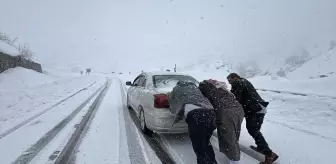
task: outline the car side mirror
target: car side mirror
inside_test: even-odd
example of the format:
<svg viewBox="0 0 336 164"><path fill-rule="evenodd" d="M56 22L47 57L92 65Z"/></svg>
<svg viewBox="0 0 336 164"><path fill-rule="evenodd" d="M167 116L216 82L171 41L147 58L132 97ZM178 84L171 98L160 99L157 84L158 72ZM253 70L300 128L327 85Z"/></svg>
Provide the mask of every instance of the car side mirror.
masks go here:
<svg viewBox="0 0 336 164"><path fill-rule="evenodd" d="M126 86L132 86L132 82L128 81L126 82Z"/></svg>

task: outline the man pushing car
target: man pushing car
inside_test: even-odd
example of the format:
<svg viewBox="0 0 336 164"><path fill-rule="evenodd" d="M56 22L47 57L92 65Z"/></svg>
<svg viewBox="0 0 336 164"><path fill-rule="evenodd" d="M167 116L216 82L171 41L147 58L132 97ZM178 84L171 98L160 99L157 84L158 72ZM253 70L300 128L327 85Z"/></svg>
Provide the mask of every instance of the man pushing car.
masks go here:
<svg viewBox="0 0 336 164"><path fill-rule="evenodd" d="M215 155L210 140L214 130L217 129L220 151L224 153L229 159L229 164L239 164L240 158L240 150L238 142L240 134L240 129L244 114L243 108L236 100L234 96L226 87L225 83L212 80L204 80L198 87L196 84L189 82L179 81L174 88L172 92L168 94L168 99L172 112L175 116L174 124L184 119L188 125L188 129L193 148L196 155L198 164L216 164Z"/></svg>
<svg viewBox="0 0 336 164"><path fill-rule="evenodd" d="M226 83L215 80L209 79L211 80L205 80L200 83L199 88L204 96L208 98L215 109L216 113L216 117L218 140L220 152L224 153L229 160L229 164L240 164L240 149L238 141L240 136L241 126L244 116L244 112L242 107L239 102L235 98L235 97L228 89Z"/></svg>
<svg viewBox="0 0 336 164"><path fill-rule="evenodd" d="M168 99L172 113L176 115L173 124L173 125L178 122L184 119L188 125L188 130L193 149L197 157L197 164L217 164L214 153L213 148L210 142L210 139L214 130L216 129L216 125L215 120L216 116L213 107L207 98L203 96L197 85L191 82L179 81L173 89L168 95Z"/></svg>

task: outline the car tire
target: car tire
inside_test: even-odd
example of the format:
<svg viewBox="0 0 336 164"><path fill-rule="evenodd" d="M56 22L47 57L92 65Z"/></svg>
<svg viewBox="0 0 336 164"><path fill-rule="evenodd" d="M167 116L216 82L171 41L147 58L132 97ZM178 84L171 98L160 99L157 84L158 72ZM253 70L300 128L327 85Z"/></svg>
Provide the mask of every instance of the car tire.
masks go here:
<svg viewBox="0 0 336 164"><path fill-rule="evenodd" d="M128 109L132 109L132 108L129 102L129 96L127 94L127 100L126 104Z"/></svg>
<svg viewBox="0 0 336 164"><path fill-rule="evenodd" d="M144 110L142 109L140 109L139 114L140 123L140 127L141 131L145 134L149 134L151 132L147 127L145 117Z"/></svg>

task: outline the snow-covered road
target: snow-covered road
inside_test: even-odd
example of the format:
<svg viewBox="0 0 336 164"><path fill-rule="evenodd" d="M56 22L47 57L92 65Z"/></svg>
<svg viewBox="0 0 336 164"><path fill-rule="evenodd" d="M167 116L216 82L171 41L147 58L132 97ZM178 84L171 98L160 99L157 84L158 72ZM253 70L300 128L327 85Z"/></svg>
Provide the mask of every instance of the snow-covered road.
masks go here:
<svg viewBox="0 0 336 164"><path fill-rule="evenodd" d="M78 113L83 112L83 110L88 104L99 92L105 84L105 78L92 79L87 81L86 80L85 88L80 91L76 91L76 94L67 97L59 103L51 105L51 107L44 109L37 109L39 113L34 112L36 111L27 112L27 115L19 117L19 116L14 119L19 124L7 123L13 127L1 134L0 145L1 163L28 163L33 160L34 157L39 155L40 151L42 151L59 133L62 130L68 125L74 127L75 124L70 124L74 118L78 118ZM31 104L25 104L27 105L26 109L31 107ZM86 79L88 77L83 77L82 80ZM11 109L7 109L9 114ZM42 97L48 95L39 95ZM77 85L80 84L78 80ZM63 87L59 87L60 90ZM94 80L94 85L92 82ZM30 116L32 117L25 117Z"/></svg>
<svg viewBox="0 0 336 164"><path fill-rule="evenodd" d="M97 76L75 78L63 83L71 83L78 88L74 93L63 96L64 100L55 105L49 104L50 108L38 108L24 115L18 115L10 120L2 122L7 128L1 131L0 145L1 163L6 163L24 164L28 163L37 164L69 163L74 164L144 164L148 163L183 164L196 163L196 157L192 149L188 134L159 134L143 135L139 129L139 121L133 110L126 107L126 88L122 81L116 78L108 78ZM276 163L314 164L316 163L331 164L335 162L330 158L336 150L335 126L336 122L335 111L336 99L323 97L295 95L287 93L280 93L265 91L260 91L261 95L267 100L271 101L262 131L273 150L279 154L280 158ZM243 125L240 143L242 147L241 164L254 164L263 159L263 157L247 148L254 142ZM228 159L218 151L218 141L214 135L211 139L218 163L226 164ZM76 79L84 87L82 88L75 84ZM311 149L307 148L307 144L311 145ZM16 123L11 124L14 119ZM57 87L62 88L62 84ZM44 90L49 90L46 86Z"/></svg>
<svg viewBox="0 0 336 164"><path fill-rule="evenodd" d="M84 164L87 163L113 164L124 163L130 163L127 141L125 130L125 125L123 117L123 108L120 84L118 80L112 79L109 85L108 91L102 102L92 118L95 119L90 120L90 124L83 135L75 153L72 158L72 163ZM142 150L138 150L140 154Z"/></svg>
<svg viewBox="0 0 336 164"><path fill-rule="evenodd" d="M49 83L35 86L27 88L0 88L0 110L0 131L0 138L4 137L5 134L12 130L18 127L14 126L21 126L22 122L35 117L51 109L86 89L94 84L99 77L87 76L82 76L84 77L69 78L57 80Z"/></svg>

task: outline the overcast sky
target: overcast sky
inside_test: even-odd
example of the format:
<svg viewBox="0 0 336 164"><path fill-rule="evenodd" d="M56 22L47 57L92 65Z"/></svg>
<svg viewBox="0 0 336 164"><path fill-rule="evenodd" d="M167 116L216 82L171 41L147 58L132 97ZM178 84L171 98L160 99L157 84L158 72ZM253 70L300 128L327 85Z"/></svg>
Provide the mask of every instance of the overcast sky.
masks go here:
<svg viewBox="0 0 336 164"><path fill-rule="evenodd" d="M182 65L193 61L204 56L211 56L225 55L229 61L234 62L253 59L264 63L275 58L280 58L290 54L299 47L320 47L327 46L329 41L336 38L336 0L330 0L140 0L13 0L0 0L1 7L0 14L0 32L19 37L21 42L27 42L35 53L36 57L45 65L51 67L68 67L72 65L83 67L92 67L96 69L109 71L114 70L137 70L171 66L175 63Z"/></svg>

